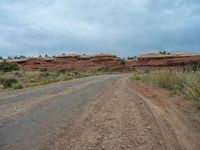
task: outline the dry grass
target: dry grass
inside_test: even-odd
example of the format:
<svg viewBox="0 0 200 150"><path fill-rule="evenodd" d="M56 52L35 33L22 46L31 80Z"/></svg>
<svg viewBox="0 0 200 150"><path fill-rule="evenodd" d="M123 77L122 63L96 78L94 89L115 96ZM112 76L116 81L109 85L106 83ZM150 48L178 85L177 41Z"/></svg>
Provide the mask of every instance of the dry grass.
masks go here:
<svg viewBox="0 0 200 150"><path fill-rule="evenodd" d="M82 78L97 75L110 74L113 72L104 72L100 71L94 72L89 71L87 72L82 72L76 71L68 73L64 72L54 72L42 71L24 72L12 71L14 72L1 72L0 75L0 89L6 88L21 89L21 88L34 87L36 86L49 84L61 81L65 81L77 78ZM9 78L16 79L17 81L17 83L15 83L11 86L10 87L6 87L3 85L4 81L8 79Z"/></svg>
<svg viewBox="0 0 200 150"><path fill-rule="evenodd" d="M134 80L140 80L146 83L157 85L162 88L164 88L173 91L173 93L180 93L184 95L187 99L191 99L200 101L200 72L192 73L194 72L182 73L184 72L172 71L169 70L165 71L154 71L147 73L135 73L133 77Z"/></svg>

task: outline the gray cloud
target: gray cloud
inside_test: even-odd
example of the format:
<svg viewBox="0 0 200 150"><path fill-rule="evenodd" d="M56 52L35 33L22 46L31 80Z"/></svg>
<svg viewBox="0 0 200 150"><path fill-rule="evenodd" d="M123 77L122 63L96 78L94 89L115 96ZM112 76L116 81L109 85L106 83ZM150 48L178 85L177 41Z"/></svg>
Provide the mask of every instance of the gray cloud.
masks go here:
<svg viewBox="0 0 200 150"><path fill-rule="evenodd" d="M19 1L11 0L4 0L0 2L0 54L5 56L25 54L26 55L50 54L71 53L87 53L91 54L100 53L113 53L124 56L135 55L160 49L165 49L169 51L177 51L200 52L199 48L200 44L199 40L200 34L200 0L194 0L146 0L89 0L85 1L81 0L74 1L66 0L45 0L41 1L37 0L23 0Z"/></svg>

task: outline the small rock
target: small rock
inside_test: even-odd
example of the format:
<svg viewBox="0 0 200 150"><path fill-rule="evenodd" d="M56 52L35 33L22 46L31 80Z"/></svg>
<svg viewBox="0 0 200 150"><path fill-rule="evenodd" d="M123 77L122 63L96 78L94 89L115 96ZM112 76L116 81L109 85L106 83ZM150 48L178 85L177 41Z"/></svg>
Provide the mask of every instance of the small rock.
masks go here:
<svg viewBox="0 0 200 150"><path fill-rule="evenodd" d="M103 145L102 144L101 150L106 150L105 146Z"/></svg>

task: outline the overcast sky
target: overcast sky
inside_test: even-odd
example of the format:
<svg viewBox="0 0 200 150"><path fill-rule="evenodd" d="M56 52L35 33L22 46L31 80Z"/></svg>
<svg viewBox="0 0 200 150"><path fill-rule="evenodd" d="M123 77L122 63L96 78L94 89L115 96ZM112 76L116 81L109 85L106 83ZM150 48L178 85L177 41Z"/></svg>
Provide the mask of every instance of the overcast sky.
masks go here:
<svg viewBox="0 0 200 150"><path fill-rule="evenodd" d="M116 54L120 56L131 56L138 55L145 52L153 52L157 50L166 50L170 52L189 52L200 53L200 0L0 0L0 55L7 56L22 55L37 56L40 54L58 55L64 53L94 54L99 53L109 53Z"/></svg>

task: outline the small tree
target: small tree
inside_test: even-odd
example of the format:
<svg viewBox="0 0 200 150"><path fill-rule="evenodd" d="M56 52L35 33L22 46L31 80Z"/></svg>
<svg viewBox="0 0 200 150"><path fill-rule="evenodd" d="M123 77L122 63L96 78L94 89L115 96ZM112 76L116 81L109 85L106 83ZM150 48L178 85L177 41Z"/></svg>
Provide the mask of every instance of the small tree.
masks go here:
<svg viewBox="0 0 200 150"><path fill-rule="evenodd" d="M21 54L20 59L22 59L26 58L26 57L22 55Z"/></svg>
<svg viewBox="0 0 200 150"><path fill-rule="evenodd" d="M6 58L10 60L13 59L13 58L9 56L10 57Z"/></svg>
<svg viewBox="0 0 200 150"><path fill-rule="evenodd" d="M164 51L160 51L159 54L166 55L167 53L165 50Z"/></svg>
<svg viewBox="0 0 200 150"><path fill-rule="evenodd" d="M19 57L17 56L15 56L14 59L19 59Z"/></svg>
<svg viewBox="0 0 200 150"><path fill-rule="evenodd" d="M6 72L17 71L19 70L19 68L17 64L7 63L8 62L4 62L0 64L0 71Z"/></svg>
<svg viewBox="0 0 200 150"><path fill-rule="evenodd" d="M8 88L12 87L12 85L17 83L18 82L17 79L13 78L6 78L3 82L3 84L4 88Z"/></svg>
<svg viewBox="0 0 200 150"><path fill-rule="evenodd" d="M118 57L117 59L120 63L121 65L125 65L126 62L125 62L124 58L122 58Z"/></svg>
<svg viewBox="0 0 200 150"><path fill-rule="evenodd" d="M0 56L0 60L3 60L3 58L4 57Z"/></svg>
<svg viewBox="0 0 200 150"><path fill-rule="evenodd" d="M137 56L133 56L135 57L129 57L126 59L130 60L133 60L137 58Z"/></svg>
<svg viewBox="0 0 200 150"><path fill-rule="evenodd" d="M192 62L191 66L192 64L192 68L193 72L195 72L199 70L200 68L200 62Z"/></svg>

